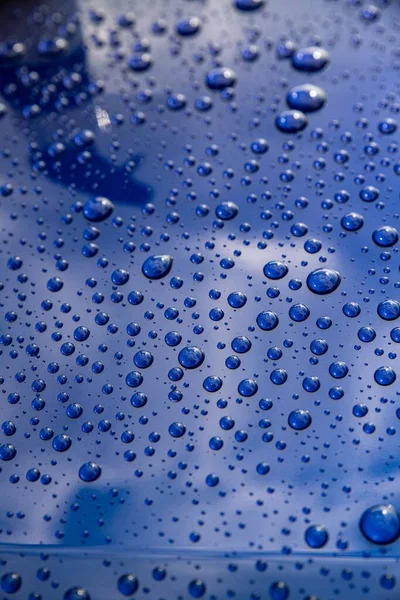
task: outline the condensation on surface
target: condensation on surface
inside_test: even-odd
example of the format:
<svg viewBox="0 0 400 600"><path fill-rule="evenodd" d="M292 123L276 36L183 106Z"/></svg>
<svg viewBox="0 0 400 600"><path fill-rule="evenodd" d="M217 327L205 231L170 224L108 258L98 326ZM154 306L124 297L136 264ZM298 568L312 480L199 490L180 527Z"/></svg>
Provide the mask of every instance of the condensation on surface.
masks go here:
<svg viewBox="0 0 400 600"><path fill-rule="evenodd" d="M347 598L396 599L400 527L398 482L399 362L400 324L398 140L400 61L398 3L317 0L175 0L146 3L122 1L6 1L0 6L0 380L1 398L0 471L2 498L0 506L0 588L5 598L106 600L122 597L165 599L179 598L320 599Z"/></svg>

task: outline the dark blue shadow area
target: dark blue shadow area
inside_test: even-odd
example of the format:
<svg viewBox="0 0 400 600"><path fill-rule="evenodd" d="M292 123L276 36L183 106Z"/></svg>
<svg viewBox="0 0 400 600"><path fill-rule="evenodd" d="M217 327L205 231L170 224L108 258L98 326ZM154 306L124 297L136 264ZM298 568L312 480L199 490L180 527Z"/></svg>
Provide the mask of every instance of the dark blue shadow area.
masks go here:
<svg viewBox="0 0 400 600"><path fill-rule="evenodd" d="M66 30L70 29L65 48L57 49L57 38L42 38L35 47L22 48L21 40L13 39L0 45L0 94L13 113L35 131L35 142L30 145L30 161L32 168L61 185L86 194L94 194L107 197L115 203L140 206L149 201L153 195L152 187L134 176L135 171L144 160L144 156L132 156L128 164L116 166L100 152L94 140L77 143L62 136L55 136L53 119L49 118L54 112L67 116L69 112L84 111L88 123L95 121L95 99L103 92L88 70L84 40L81 35L81 27L73 12L74 2L63 8L71 15L66 21ZM0 8L0 19L10 12L13 2L6 1ZM54 0L49 5L53 10L60 7L60 0ZM26 10L35 4L28 2ZM35 123L40 117L40 125L36 127ZM15 16L19 21L24 16Z"/></svg>

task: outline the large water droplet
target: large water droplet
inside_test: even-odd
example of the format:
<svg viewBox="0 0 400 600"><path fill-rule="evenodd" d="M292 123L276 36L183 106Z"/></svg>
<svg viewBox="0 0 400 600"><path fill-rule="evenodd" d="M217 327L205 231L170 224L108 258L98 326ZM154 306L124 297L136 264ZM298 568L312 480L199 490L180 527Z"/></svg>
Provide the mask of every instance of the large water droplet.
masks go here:
<svg viewBox="0 0 400 600"><path fill-rule="evenodd" d="M14 572L10 572L3 575L0 581L1 588L4 593L11 594L17 593L21 587L22 583L22 579L20 575Z"/></svg>
<svg viewBox="0 0 400 600"><path fill-rule="evenodd" d="M221 90L227 87L231 87L235 85L237 80L236 75L232 69L224 67L217 67L208 71L206 78L206 83L209 88L216 90Z"/></svg>
<svg viewBox="0 0 400 600"><path fill-rule="evenodd" d="M114 207L113 203L109 199L102 197L98 197L87 200L83 207L83 213L86 219L93 222L98 222L102 221L106 219L110 216L113 211Z"/></svg>
<svg viewBox="0 0 400 600"><path fill-rule="evenodd" d="M122 595L127 597L132 596L136 593L139 588L139 582L136 576L132 574L126 574L119 577L117 585L118 590Z"/></svg>
<svg viewBox="0 0 400 600"><path fill-rule="evenodd" d="M392 384L396 381L396 373L391 367L385 366L377 368L374 374L374 378L377 384L384 386L388 386Z"/></svg>
<svg viewBox="0 0 400 600"><path fill-rule="evenodd" d="M328 541L328 533L325 527L321 525L312 525L308 527L305 533L305 540L307 544L310 548L315 548L313 549L322 548Z"/></svg>
<svg viewBox="0 0 400 600"><path fill-rule="evenodd" d="M222 220L230 220L236 217L239 211L238 206L234 203L230 201L227 201L222 203L216 207L216 215Z"/></svg>
<svg viewBox="0 0 400 600"><path fill-rule="evenodd" d="M173 258L169 255L155 255L147 258L143 264L142 269L143 274L149 279L156 280L160 279L166 276L170 272L173 262Z"/></svg>
<svg viewBox="0 0 400 600"><path fill-rule="evenodd" d="M306 115L302 112L298 110L287 110L280 113L276 118L275 122L278 129L283 132L288 133L297 133L303 130L307 126L308 122Z"/></svg>
<svg viewBox="0 0 400 600"><path fill-rule="evenodd" d="M327 65L330 59L329 53L325 49L315 46L301 48L295 52L292 58L292 64L295 69L308 72L320 71Z"/></svg>
<svg viewBox="0 0 400 600"><path fill-rule="evenodd" d="M308 275L307 280L307 285L310 290L316 294L321 295L329 294L333 292L337 289L340 284L341 280L340 274L336 271L332 269L326 268L320 268L313 271Z"/></svg>
<svg viewBox="0 0 400 600"><path fill-rule="evenodd" d="M302 430L308 428L311 424L312 420L311 416L308 411L301 409L296 409L290 413L288 418L288 422L291 428L295 430Z"/></svg>
<svg viewBox="0 0 400 600"><path fill-rule="evenodd" d="M264 267L263 270L264 275L270 279L274 280L278 280L284 277L288 272L288 268L286 264L281 261L275 261L277 260L268 262Z"/></svg>
<svg viewBox="0 0 400 600"><path fill-rule="evenodd" d="M264 0L233 0L233 4L240 10L245 11L252 11L261 8L264 4Z"/></svg>
<svg viewBox="0 0 400 600"><path fill-rule="evenodd" d="M400 317L400 303L395 300L389 299L379 303L377 309L378 315L383 319L389 321L394 320Z"/></svg>
<svg viewBox="0 0 400 600"><path fill-rule="evenodd" d="M184 18L177 22L176 26L176 30L178 34L184 37L195 35L199 31L201 26L201 22L199 18L195 16L191 16L193 17Z"/></svg>
<svg viewBox="0 0 400 600"><path fill-rule="evenodd" d="M272 311L264 311L259 313L257 317L257 324L262 330L266 331L270 331L276 328L279 323L278 315Z"/></svg>
<svg viewBox="0 0 400 600"><path fill-rule="evenodd" d="M79 470L79 477L82 481L87 482L91 482L95 481L100 477L101 473L101 467L97 463L91 462L87 462L82 465Z"/></svg>
<svg viewBox="0 0 400 600"><path fill-rule="evenodd" d="M87 590L81 587L75 587L68 589L65 593L62 600L91 600L91 598Z"/></svg>
<svg viewBox="0 0 400 600"><path fill-rule="evenodd" d="M327 99L325 91L321 88L312 84L302 84L292 88L287 95L287 102L290 108L301 111L305 113L319 110L325 103Z"/></svg>
<svg viewBox="0 0 400 600"><path fill-rule="evenodd" d="M180 364L187 369L194 369L199 367L203 363L205 356L202 350L196 346L192 346L183 348L179 353L178 358Z"/></svg>
<svg viewBox="0 0 400 600"><path fill-rule="evenodd" d="M393 542L400 536L400 517L395 507L390 504L380 504L367 509L363 514L360 521L360 529L364 536L370 541L376 544L388 544Z"/></svg>
<svg viewBox="0 0 400 600"><path fill-rule="evenodd" d="M382 226L374 231L372 236L373 240L378 246L385 247L390 247L394 245L398 242L399 238L398 232L394 227L390 226Z"/></svg>

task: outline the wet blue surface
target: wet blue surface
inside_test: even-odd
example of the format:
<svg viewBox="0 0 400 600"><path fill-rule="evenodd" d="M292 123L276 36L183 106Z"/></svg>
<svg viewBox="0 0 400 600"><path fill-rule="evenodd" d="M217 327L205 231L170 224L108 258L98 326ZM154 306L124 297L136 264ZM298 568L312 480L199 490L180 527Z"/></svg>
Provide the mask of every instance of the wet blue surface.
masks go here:
<svg viewBox="0 0 400 600"><path fill-rule="evenodd" d="M5 1L0 8L0 266L0 370L1 412L0 597L35 600L110 600L114 598L284 600L397 599L400 587L399 408L400 279L399 274L399 51L400 4L379 1L375 7L358 1L162 0L147 4L124 1Z"/></svg>

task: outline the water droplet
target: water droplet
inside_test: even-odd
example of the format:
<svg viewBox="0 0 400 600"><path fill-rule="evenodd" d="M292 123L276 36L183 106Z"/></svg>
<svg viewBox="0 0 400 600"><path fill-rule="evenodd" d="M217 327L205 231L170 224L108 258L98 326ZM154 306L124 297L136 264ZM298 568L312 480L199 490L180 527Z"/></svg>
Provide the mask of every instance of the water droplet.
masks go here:
<svg viewBox="0 0 400 600"><path fill-rule="evenodd" d="M93 462L87 462L82 465L79 470L79 477L82 481L87 482L91 482L95 481L100 477L101 473L101 467L97 464Z"/></svg>
<svg viewBox="0 0 400 600"><path fill-rule="evenodd" d="M282 112L277 116L275 121L277 128L281 131L285 133L296 133L300 132L307 126L308 122L306 115L302 112L298 110L287 110Z"/></svg>
<svg viewBox="0 0 400 600"><path fill-rule="evenodd" d="M272 600L288 600L290 592L289 588L286 583L282 582L283 581L279 581L272 584L269 589L269 595Z"/></svg>
<svg viewBox="0 0 400 600"><path fill-rule="evenodd" d="M258 390L258 385L256 381L252 379L244 379L239 383L238 388L238 393L243 396L246 397L250 397L256 394Z"/></svg>
<svg viewBox="0 0 400 600"><path fill-rule="evenodd" d="M221 90L235 85L237 80L236 75L232 69L224 67L217 67L208 71L206 78L206 83L209 88L215 90Z"/></svg>
<svg viewBox="0 0 400 600"><path fill-rule="evenodd" d="M292 59L292 64L295 69L302 71L311 72L320 71L329 63L330 59L329 53L325 49L315 46L310 46L312 47L301 48L294 53Z"/></svg>
<svg viewBox="0 0 400 600"><path fill-rule="evenodd" d="M4 574L1 578L0 583L2 591L7 594L13 594L18 592L22 585L22 579L19 574L14 572Z"/></svg>
<svg viewBox="0 0 400 600"><path fill-rule="evenodd" d="M388 386L394 383L396 379L396 374L392 368L387 366L382 366L375 371L374 376L375 381L380 385L384 386Z"/></svg>
<svg viewBox="0 0 400 600"><path fill-rule="evenodd" d="M194 345L190 347L185 347L179 352L178 359L181 366L187 369L194 369L199 367L203 363L205 356L202 350Z"/></svg>
<svg viewBox="0 0 400 600"><path fill-rule="evenodd" d="M252 11L261 8L264 4L264 0L233 0L233 2L237 9L244 11Z"/></svg>
<svg viewBox="0 0 400 600"><path fill-rule="evenodd" d="M371 542L377 544L386 544L393 543L400 536L400 517L395 507L390 504L380 504L367 509L363 514L360 521L360 528L363 535Z"/></svg>
<svg viewBox="0 0 400 600"><path fill-rule="evenodd" d="M241 308L246 305L247 299L247 298L245 294L241 292L234 292L230 293L227 300L229 305L233 308L237 309Z"/></svg>
<svg viewBox="0 0 400 600"><path fill-rule="evenodd" d="M160 279L168 275L172 267L173 262L173 258L168 255L154 255L146 259L143 264L142 269L143 274L149 279L156 280Z"/></svg>
<svg viewBox="0 0 400 600"><path fill-rule="evenodd" d="M378 199L379 195L379 191L376 187L372 186L367 186L361 190L359 195L362 200L366 202L373 202Z"/></svg>
<svg viewBox="0 0 400 600"><path fill-rule="evenodd" d="M378 315L383 319L389 321L394 320L400 317L400 303L395 300L388 299L379 303L377 309Z"/></svg>
<svg viewBox="0 0 400 600"><path fill-rule="evenodd" d="M201 580L197 579L190 582L188 588L189 593L191 597L195 598L199 598L203 597L206 591L206 586Z"/></svg>
<svg viewBox="0 0 400 600"><path fill-rule="evenodd" d="M171 437L175 438L179 438L183 436L185 434L186 430L185 426L181 423L177 422L173 422L169 427L169 430L168 430Z"/></svg>
<svg viewBox="0 0 400 600"><path fill-rule="evenodd" d="M324 295L329 294L333 292L337 289L341 282L341 278L340 274L336 271L332 269L324 268L319 268L309 274L307 278L307 285L310 290L316 294L320 295Z"/></svg>
<svg viewBox="0 0 400 600"><path fill-rule="evenodd" d="M296 409L290 413L288 418L288 422L291 428L295 430L302 430L308 428L311 424L312 421L311 416L308 411L301 409Z"/></svg>
<svg viewBox="0 0 400 600"><path fill-rule="evenodd" d="M97 197L89 199L84 205L83 208L83 214L87 220L94 222L99 222L104 220L108 218L112 213L114 209L114 205L109 199L102 197Z"/></svg>
<svg viewBox="0 0 400 600"><path fill-rule="evenodd" d="M328 540L328 533L325 527L321 525L312 525L308 527L305 533L305 540L307 544L310 548L317 549L321 548L327 544Z"/></svg>
<svg viewBox="0 0 400 600"><path fill-rule="evenodd" d="M321 88L312 84L302 84L292 88L287 95L287 102L290 108L306 113L316 111L322 108L326 102L327 98L325 91Z"/></svg>
<svg viewBox="0 0 400 600"><path fill-rule="evenodd" d="M151 67L153 63L153 60L151 54L146 52L141 52L132 56L129 61L129 66L133 72L140 72L145 71Z"/></svg>
<svg viewBox="0 0 400 600"><path fill-rule="evenodd" d="M378 127L380 132L384 134L389 135L395 132L396 131L398 126L396 121L391 118L387 118L380 122Z"/></svg>
<svg viewBox="0 0 400 600"><path fill-rule="evenodd" d="M352 212L342 217L341 222L342 227L347 231L351 232L360 230L363 226L364 220L363 216L354 212Z"/></svg>
<svg viewBox="0 0 400 600"><path fill-rule="evenodd" d="M266 331L270 331L276 328L279 324L279 320L277 314L272 311L264 311L259 313L257 317L257 324L262 330Z"/></svg>
<svg viewBox="0 0 400 600"><path fill-rule="evenodd" d="M263 271L264 275L270 279L274 280L278 280L284 277L288 272L288 268L286 264L280 261L271 261L264 265Z"/></svg>
<svg viewBox="0 0 400 600"><path fill-rule="evenodd" d="M0 446L0 460L5 461L9 461L15 458L17 452L15 447L11 444L4 444Z"/></svg>
<svg viewBox="0 0 400 600"><path fill-rule="evenodd" d="M66 591L63 597L63 600L91 600L91 598L87 590L81 587L73 587Z"/></svg>
<svg viewBox="0 0 400 600"><path fill-rule="evenodd" d="M398 242L399 238L398 232L394 227L390 226L382 226L374 231L372 236L373 240L378 246L385 247L389 247L394 245Z"/></svg>
<svg viewBox="0 0 400 600"><path fill-rule="evenodd" d="M184 37L190 36L194 35L199 32L201 26L201 22L199 18L194 16L188 18L184 18L177 22L176 26L176 30L178 34Z"/></svg>
<svg viewBox="0 0 400 600"><path fill-rule="evenodd" d="M228 201L222 203L216 207L216 215L222 220L231 220L237 216L239 210L237 205L232 202Z"/></svg>
<svg viewBox="0 0 400 600"><path fill-rule="evenodd" d="M294 304L289 310L289 315L292 320L296 322L302 322L309 318L310 313L309 308L305 305L301 303L297 303L299 304Z"/></svg>
<svg viewBox="0 0 400 600"><path fill-rule="evenodd" d="M139 587L139 582L136 576L132 574L126 574L119 577L117 585L118 591L124 596L132 596L138 591Z"/></svg>

